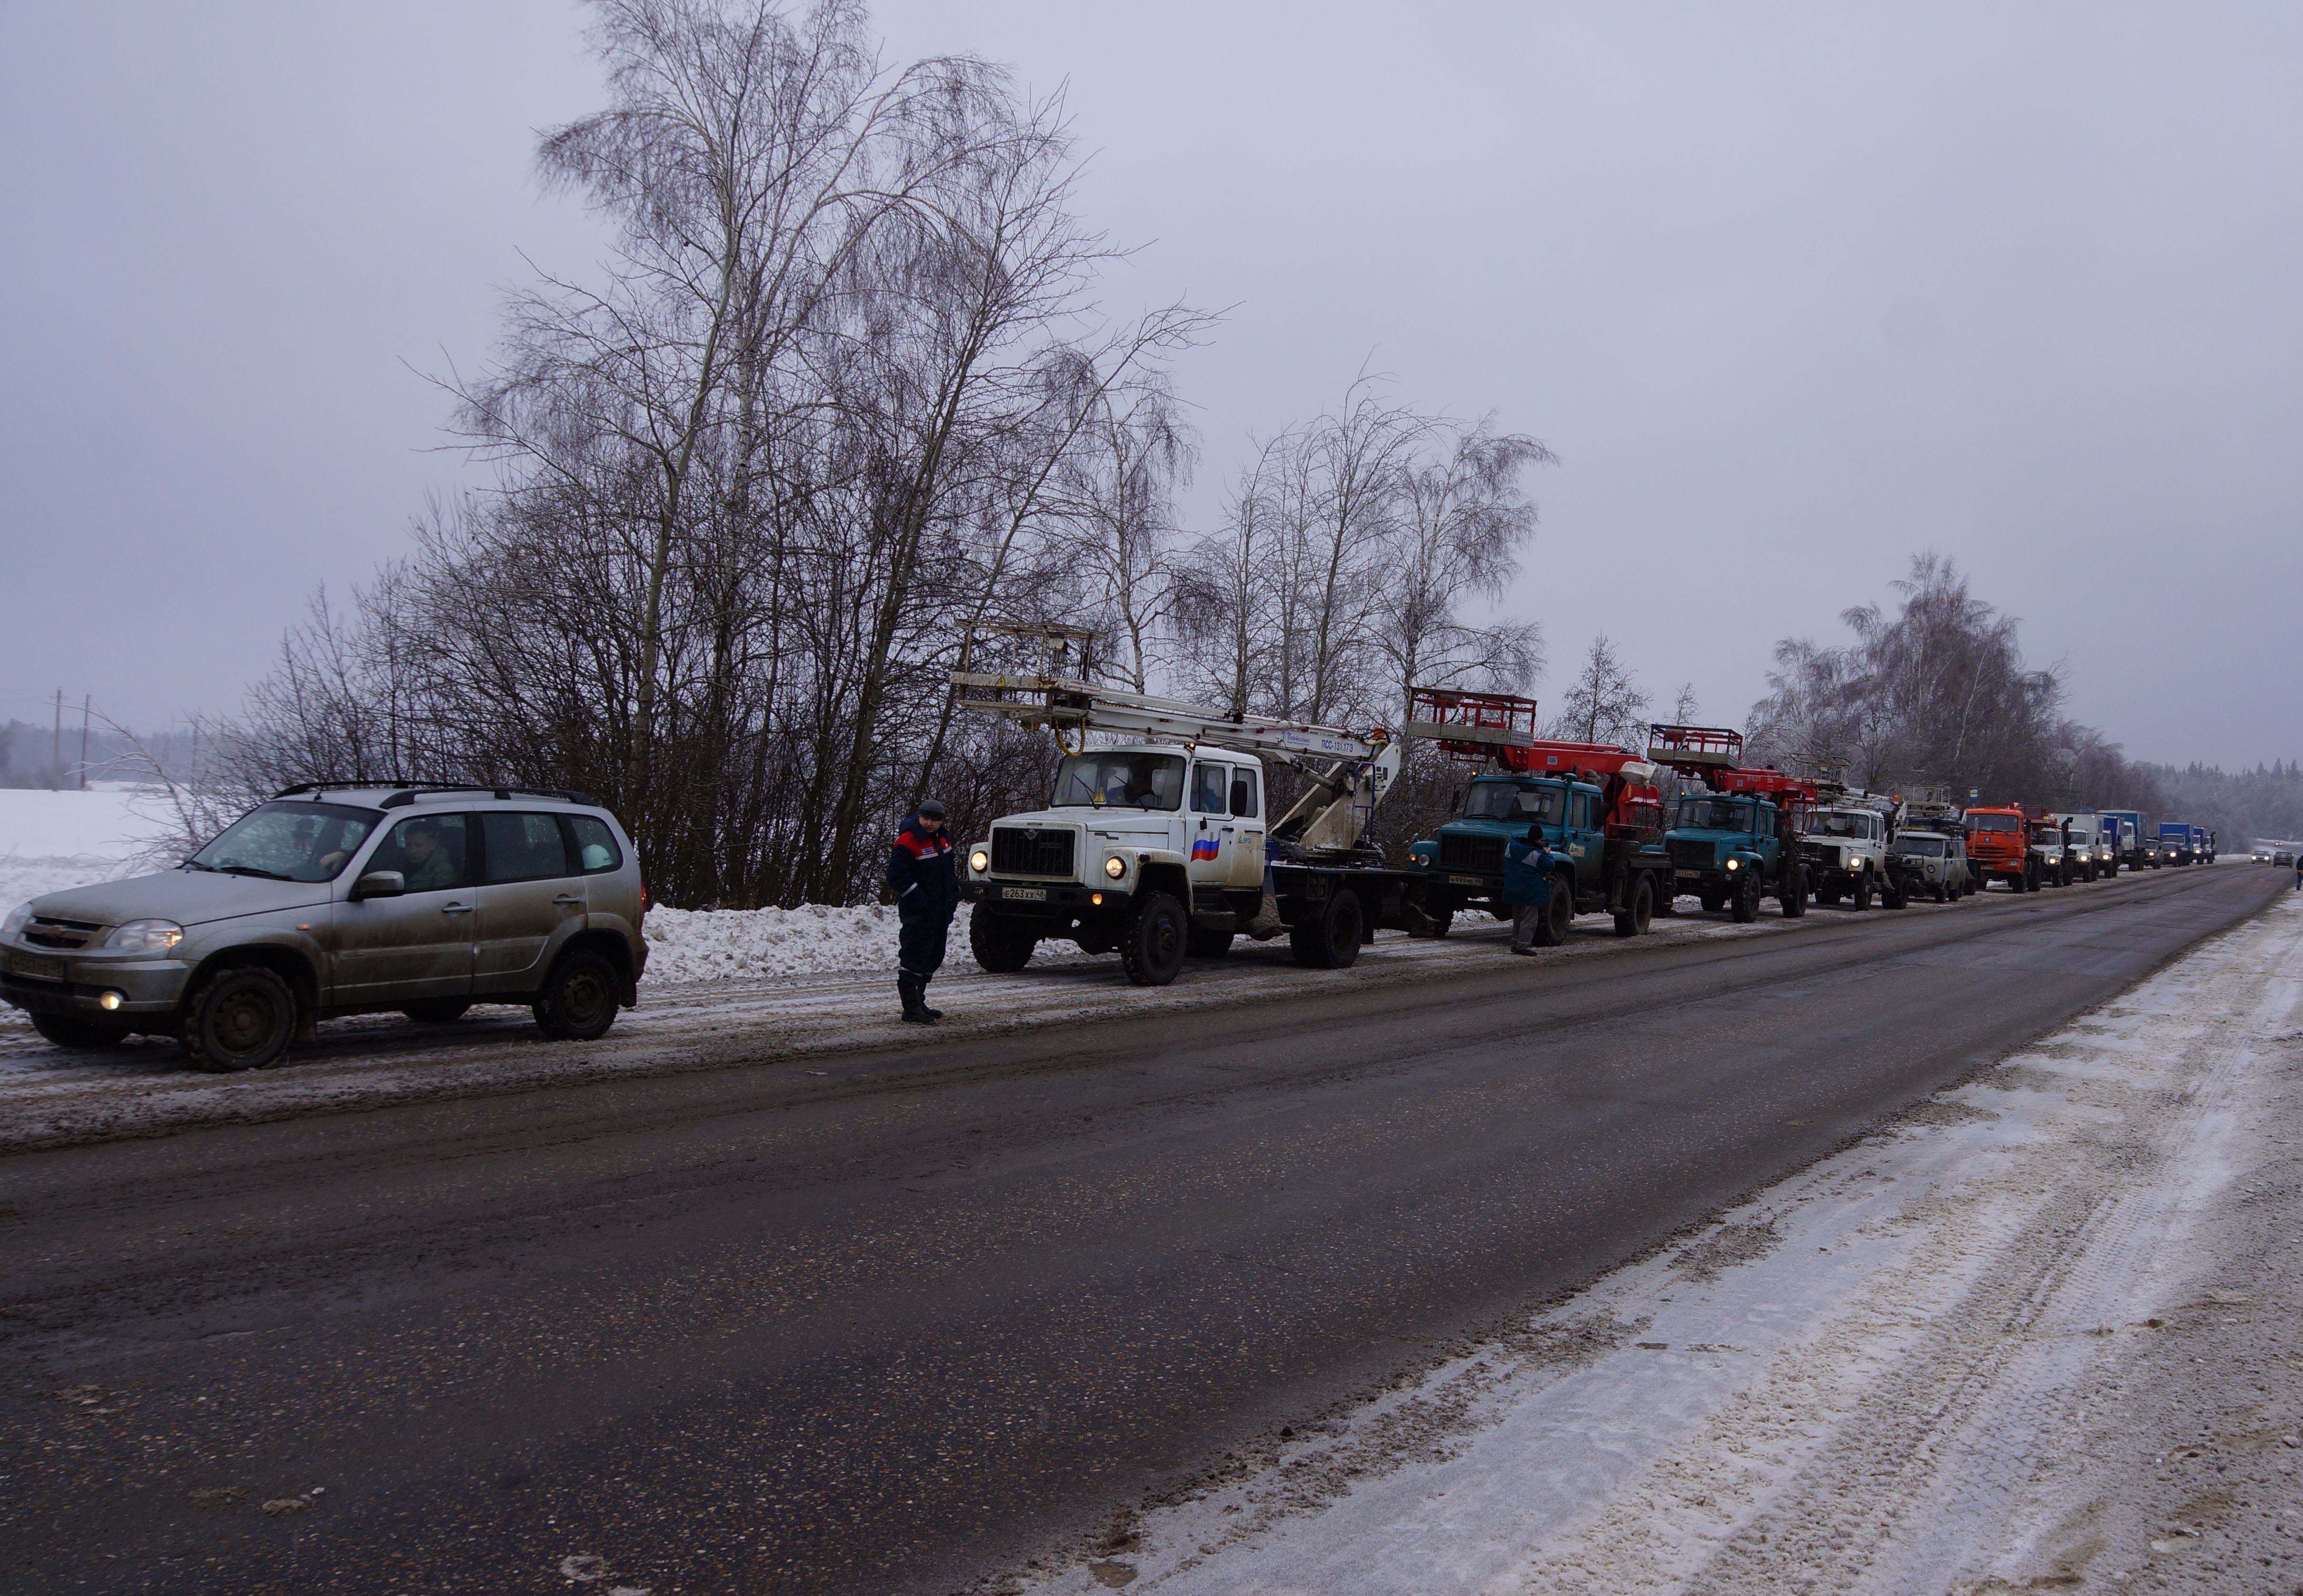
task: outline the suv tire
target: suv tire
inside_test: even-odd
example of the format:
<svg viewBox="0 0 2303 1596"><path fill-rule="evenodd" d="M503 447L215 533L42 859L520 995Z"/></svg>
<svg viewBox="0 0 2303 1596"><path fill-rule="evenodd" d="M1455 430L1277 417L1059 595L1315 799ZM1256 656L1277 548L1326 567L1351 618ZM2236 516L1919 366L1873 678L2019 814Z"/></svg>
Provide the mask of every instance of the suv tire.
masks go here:
<svg viewBox="0 0 2303 1596"><path fill-rule="evenodd" d="M468 1001L460 999L436 999L404 1005L401 1012L409 1020L424 1024L448 1024L460 1019L473 1006Z"/></svg>
<svg viewBox="0 0 2303 1596"><path fill-rule="evenodd" d="M1171 983L1180 971L1185 957L1188 931L1187 920L1181 904L1172 895L1155 891L1144 895L1120 930L1118 945L1124 970L1131 984L1161 987Z"/></svg>
<svg viewBox="0 0 2303 1596"><path fill-rule="evenodd" d="M1013 973L1025 968L1035 948L1037 938L1029 929L978 904L970 914L969 940L971 952L981 968L989 973Z"/></svg>
<svg viewBox="0 0 2303 1596"><path fill-rule="evenodd" d="M1354 965L1360 951L1364 924L1362 909L1355 892L1335 891L1319 915L1295 927L1291 933L1291 951L1297 963L1310 968L1341 969Z"/></svg>
<svg viewBox="0 0 2303 1596"><path fill-rule="evenodd" d="M196 1066L209 1072L232 1072L266 1067L284 1056L296 1027L296 1002L286 982L273 970L252 965L228 968L214 973L197 990L187 1005L180 1031L180 1046Z"/></svg>
<svg viewBox="0 0 2303 1596"><path fill-rule="evenodd" d="M606 1034L618 1012L620 979L614 967L599 953L579 951L564 955L548 975L531 1008L536 1021L547 1036L558 1040L591 1040Z"/></svg>
<svg viewBox="0 0 2303 1596"><path fill-rule="evenodd" d="M55 1046L72 1049L89 1049L114 1046L124 1042L130 1032L124 1024L78 1016L34 1013L30 1020L36 1032Z"/></svg>
<svg viewBox="0 0 2303 1596"><path fill-rule="evenodd" d="M1651 876L1641 871L1634 880L1625 910L1615 916L1614 928L1616 937L1628 937L1645 934L1650 927L1654 910L1654 893Z"/></svg>

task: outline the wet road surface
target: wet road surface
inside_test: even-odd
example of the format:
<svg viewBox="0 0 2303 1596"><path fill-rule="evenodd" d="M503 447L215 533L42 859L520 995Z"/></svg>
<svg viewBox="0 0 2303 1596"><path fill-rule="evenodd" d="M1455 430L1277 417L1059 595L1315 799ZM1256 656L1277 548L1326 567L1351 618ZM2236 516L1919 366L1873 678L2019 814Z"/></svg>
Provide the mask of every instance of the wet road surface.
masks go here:
<svg viewBox="0 0 2303 1596"><path fill-rule="evenodd" d="M1634 949L1605 960L1447 970L1431 979L890 1051L312 1116L0 1158L1 1583L22 1590L862 1592L956 1590L1033 1555L1076 1556L1116 1512L1191 1480L1259 1435L1438 1356L1450 1340L1573 1286L2108 995L2268 900L2286 874L2230 865L1902 914L1840 914L1798 935Z"/></svg>

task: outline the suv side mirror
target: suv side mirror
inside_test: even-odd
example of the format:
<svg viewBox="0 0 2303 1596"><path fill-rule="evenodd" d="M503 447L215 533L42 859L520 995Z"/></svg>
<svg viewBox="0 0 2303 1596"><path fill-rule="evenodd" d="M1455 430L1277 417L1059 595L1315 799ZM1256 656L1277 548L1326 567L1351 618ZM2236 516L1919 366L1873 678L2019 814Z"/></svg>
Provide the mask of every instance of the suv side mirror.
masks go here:
<svg viewBox="0 0 2303 1596"><path fill-rule="evenodd" d="M349 895L350 901L404 895L406 892L405 876L401 872L392 870L378 870L367 873L357 879Z"/></svg>

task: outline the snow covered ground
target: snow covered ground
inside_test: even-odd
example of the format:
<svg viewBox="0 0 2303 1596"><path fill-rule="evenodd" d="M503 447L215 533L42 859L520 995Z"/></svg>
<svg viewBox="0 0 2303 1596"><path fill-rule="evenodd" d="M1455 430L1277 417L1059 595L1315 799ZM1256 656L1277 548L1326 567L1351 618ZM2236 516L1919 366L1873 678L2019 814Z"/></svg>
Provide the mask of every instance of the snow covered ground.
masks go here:
<svg viewBox="0 0 2303 1596"><path fill-rule="evenodd" d="M129 861L151 844L159 830L150 797L137 788L107 786L84 792L0 789L0 912L38 895L114 878L130 869Z"/></svg>
<svg viewBox="0 0 2303 1596"><path fill-rule="evenodd" d="M1237 1475L1129 1523L1030 1589L1047 1596L1120 1588L1223 1596L1293 1592L1999 1592L2046 1589L2296 1591L2303 1570L2303 901L2290 897L1971 1083L1919 1105L1884 1131L1405 1388L1275 1441Z"/></svg>

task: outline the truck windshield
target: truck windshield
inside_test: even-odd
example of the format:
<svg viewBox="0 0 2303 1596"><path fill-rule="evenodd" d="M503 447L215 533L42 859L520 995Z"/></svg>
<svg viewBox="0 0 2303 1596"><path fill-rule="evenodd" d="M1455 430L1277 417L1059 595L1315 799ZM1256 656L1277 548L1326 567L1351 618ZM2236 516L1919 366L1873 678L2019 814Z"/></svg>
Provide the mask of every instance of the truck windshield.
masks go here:
<svg viewBox="0 0 2303 1596"><path fill-rule="evenodd" d="M1753 807L1749 802L1708 797L1689 796L1679 799L1674 821L1675 827L1743 831L1752 830Z"/></svg>
<svg viewBox="0 0 2303 1596"><path fill-rule="evenodd" d="M1944 838L1934 836L1914 836L1907 834L1897 840L1896 850L1903 854L1925 857L1944 857L1946 844Z"/></svg>
<svg viewBox="0 0 2303 1596"><path fill-rule="evenodd" d="M1868 838L1873 836L1873 817L1867 813L1826 811L1810 815L1804 830L1806 836L1846 838Z"/></svg>
<svg viewBox="0 0 2303 1596"><path fill-rule="evenodd" d="M1969 832L2014 832L2022 829L2023 822L2019 817L2009 815L1977 814L1970 811L1966 822Z"/></svg>
<svg viewBox="0 0 2303 1596"><path fill-rule="evenodd" d="M274 802L263 804L238 820L186 863L189 869L308 883L328 881L339 875L380 818L375 811L325 803Z"/></svg>
<svg viewBox="0 0 2303 1596"><path fill-rule="evenodd" d="M1472 783L1466 796L1462 819L1485 819L1514 821L1524 824L1558 824L1564 810L1564 792L1556 786L1523 787L1514 783L1489 780Z"/></svg>
<svg viewBox="0 0 2303 1596"><path fill-rule="evenodd" d="M1059 767L1051 806L1110 806L1170 811L1179 809L1185 785L1185 760L1179 756L1126 751L1092 751L1067 757Z"/></svg>

